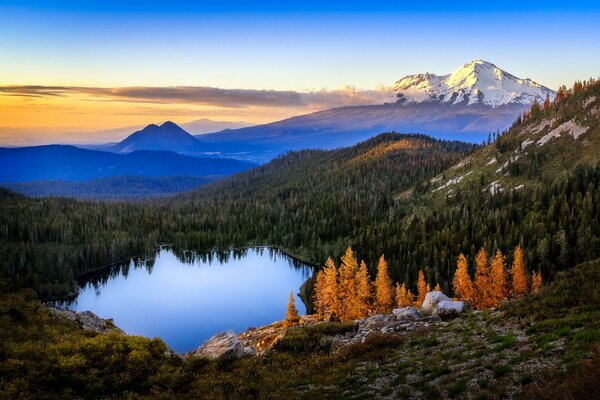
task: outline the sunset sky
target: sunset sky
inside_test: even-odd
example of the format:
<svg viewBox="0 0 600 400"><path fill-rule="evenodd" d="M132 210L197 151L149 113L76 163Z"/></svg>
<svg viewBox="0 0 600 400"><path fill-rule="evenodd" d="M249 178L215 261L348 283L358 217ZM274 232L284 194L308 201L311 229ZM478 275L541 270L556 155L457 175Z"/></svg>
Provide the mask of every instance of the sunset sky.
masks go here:
<svg viewBox="0 0 600 400"><path fill-rule="evenodd" d="M407 6L399 2L302 2L302 6L291 6L277 2L213 2L209 5L178 1L158 2L119 2L48 1L0 2L0 145L18 145L59 142L81 143L116 140L123 134L102 136L93 132L171 120L181 123L203 118L260 123L341 105L381 103L394 98L387 87L405 75L427 71L439 74L449 73L472 59L482 58L517 76L527 78L555 89L560 85L600 75L600 2L503 2L462 3L424 2Z"/></svg>

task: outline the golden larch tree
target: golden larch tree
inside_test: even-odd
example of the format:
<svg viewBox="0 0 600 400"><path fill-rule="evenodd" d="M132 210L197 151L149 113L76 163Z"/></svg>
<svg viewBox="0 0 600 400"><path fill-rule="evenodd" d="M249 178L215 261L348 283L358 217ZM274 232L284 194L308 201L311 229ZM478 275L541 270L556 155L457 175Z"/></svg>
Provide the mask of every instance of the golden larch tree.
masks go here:
<svg viewBox="0 0 600 400"><path fill-rule="evenodd" d="M325 272L322 270L316 274L314 289L313 294L313 306L314 312L321 320L325 315L326 306L324 299L324 293L326 284L325 281Z"/></svg>
<svg viewBox="0 0 600 400"><path fill-rule="evenodd" d="M363 318L371 314L373 299L373 286L369 274L367 266L362 260L356 277L356 287L357 293L356 304L352 305L356 308L356 313L358 314L358 318Z"/></svg>
<svg viewBox="0 0 600 400"><path fill-rule="evenodd" d="M474 282L475 292L475 304L476 308L481 309L489 308L493 306L493 300L491 294L491 282L488 265L488 255L482 247L477 254L475 259L476 269Z"/></svg>
<svg viewBox="0 0 600 400"><path fill-rule="evenodd" d="M394 305L392 281L391 280L388 273L388 265L383 255L382 255L378 261L377 274L375 281L375 310L379 313L390 313Z"/></svg>
<svg viewBox="0 0 600 400"><path fill-rule="evenodd" d="M440 284L438 283L437 283L434 289L434 291L442 291L441 288Z"/></svg>
<svg viewBox="0 0 600 400"><path fill-rule="evenodd" d="M355 307L357 295L356 280L356 276L358 272L358 264L350 246L341 259L341 264L339 270L338 301L338 317L342 320L350 320L356 318L356 311Z"/></svg>
<svg viewBox="0 0 600 400"><path fill-rule="evenodd" d="M425 280L424 274L422 270L420 270L418 274L417 289L417 297L415 301L415 305L419 307L422 305L426 295L428 292L428 285Z"/></svg>
<svg viewBox="0 0 600 400"><path fill-rule="evenodd" d="M290 291L289 299L287 307L286 316L284 322L284 326L288 327L290 326L297 325L299 322L300 318L297 310L295 306L295 302L294 298L293 293L294 292Z"/></svg>
<svg viewBox="0 0 600 400"><path fill-rule="evenodd" d="M411 292L406 287L404 283L401 286L398 282L396 286L395 293L396 307L401 308L407 307L413 305L413 297Z"/></svg>
<svg viewBox="0 0 600 400"><path fill-rule="evenodd" d="M531 291L534 293L538 293L542 285L542 277L541 272L532 271L531 286Z"/></svg>
<svg viewBox="0 0 600 400"><path fill-rule="evenodd" d="M322 272L324 276L323 281L323 286L321 298L321 306L323 309L323 316L327 319L334 319L338 317L339 310L338 293L338 271L334 262L331 258L328 258Z"/></svg>
<svg viewBox="0 0 600 400"><path fill-rule="evenodd" d="M522 250L521 250L520 246L517 246L514 251L514 259L513 264L511 270L511 287L512 297L519 298L523 296L528 293L529 287L529 281L528 276L526 272L525 267Z"/></svg>
<svg viewBox="0 0 600 400"><path fill-rule="evenodd" d="M461 253L457 259L457 268L454 275L453 283L453 287L456 295L462 300L468 301L474 304L475 300L475 289L472 281L469 275L468 270L468 263L465 256Z"/></svg>
<svg viewBox="0 0 600 400"><path fill-rule="evenodd" d="M492 262L490 273L491 285L491 294L493 302L493 306L496 307L508 298L508 289L506 268L505 263L505 259L501 251L497 250Z"/></svg>

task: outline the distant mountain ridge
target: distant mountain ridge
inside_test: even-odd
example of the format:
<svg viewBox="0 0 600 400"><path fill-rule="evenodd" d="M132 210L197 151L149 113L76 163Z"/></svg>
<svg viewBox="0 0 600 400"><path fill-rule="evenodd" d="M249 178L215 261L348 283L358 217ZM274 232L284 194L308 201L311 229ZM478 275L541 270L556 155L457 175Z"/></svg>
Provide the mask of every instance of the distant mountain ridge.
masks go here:
<svg viewBox="0 0 600 400"><path fill-rule="evenodd" d="M556 93L552 90L529 79L522 79L506 72L489 62L478 59L464 65L450 74L440 76L429 73L425 73L406 76L395 83L393 87L401 104L410 104L428 102L437 102L455 104L483 104L495 107L510 104L518 104L531 105L535 101L542 103L548 95L552 101Z"/></svg>
<svg viewBox="0 0 600 400"><path fill-rule="evenodd" d="M0 182L23 182L39 180L84 180L120 176L143 176L148 177L171 176L225 176L254 167L255 164L238 160L192 157L166 151L137 151L126 154L119 154L107 152L82 149L67 145L48 145L41 146L18 148L0 148Z"/></svg>

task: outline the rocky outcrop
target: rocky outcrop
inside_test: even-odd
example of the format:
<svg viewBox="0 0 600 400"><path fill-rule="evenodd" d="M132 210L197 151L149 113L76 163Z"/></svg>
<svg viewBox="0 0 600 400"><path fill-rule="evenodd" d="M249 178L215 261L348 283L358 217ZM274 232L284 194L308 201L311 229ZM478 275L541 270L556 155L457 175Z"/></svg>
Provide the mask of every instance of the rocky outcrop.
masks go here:
<svg viewBox="0 0 600 400"><path fill-rule="evenodd" d="M55 307L49 307L48 309L55 315L66 318L77 323L82 329L102 333L116 332L114 333L125 334L125 333L115 325L112 319L104 319L99 317L91 311L84 311L79 313L71 310L57 308Z"/></svg>
<svg viewBox="0 0 600 400"><path fill-rule="evenodd" d="M196 349L191 355L194 356L207 358L212 360L227 361L238 359L244 356L244 346L236 334L232 330L228 330L212 337Z"/></svg>
<svg viewBox="0 0 600 400"><path fill-rule="evenodd" d="M398 318L412 320L420 318L420 316L415 308L411 306L408 307L395 309L391 312Z"/></svg>
<svg viewBox="0 0 600 400"><path fill-rule="evenodd" d="M451 299L440 291L432 291L427 293L423 302L421 309L425 312L432 313L435 309L437 304L442 301L450 301Z"/></svg>
<svg viewBox="0 0 600 400"><path fill-rule="evenodd" d="M433 314L438 316L443 319L449 319L458 317L465 309L465 303L462 301L442 301L437 304Z"/></svg>

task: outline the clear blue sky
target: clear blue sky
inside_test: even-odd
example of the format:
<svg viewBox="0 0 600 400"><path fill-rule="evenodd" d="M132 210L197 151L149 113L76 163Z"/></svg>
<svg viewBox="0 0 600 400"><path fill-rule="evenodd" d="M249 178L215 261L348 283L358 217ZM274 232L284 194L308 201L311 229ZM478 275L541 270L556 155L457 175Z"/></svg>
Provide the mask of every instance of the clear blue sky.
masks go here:
<svg viewBox="0 0 600 400"><path fill-rule="evenodd" d="M406 74L420 72L448 73L471 59L483 58L520 77L528 77L554 88L560 84L600 74L600 2L566 2L540 1L455 3L428 1L406 5L401 2L303 1L291 6L288 2L253 2L111 1L99 2L77 1L0 2L0 84L81 85L112 86L147 85L200 85L227 88L283 89L298 90L333 88L348 84L363 88L392 83Z"/></svg>

